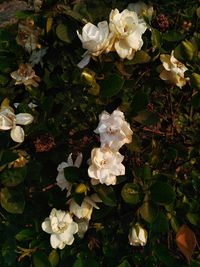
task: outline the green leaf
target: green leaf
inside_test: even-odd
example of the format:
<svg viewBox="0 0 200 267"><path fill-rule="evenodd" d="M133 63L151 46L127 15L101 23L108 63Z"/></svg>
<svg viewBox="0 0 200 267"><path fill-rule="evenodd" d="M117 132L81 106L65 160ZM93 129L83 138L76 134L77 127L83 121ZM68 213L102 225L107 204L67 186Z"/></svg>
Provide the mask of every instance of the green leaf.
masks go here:
<svg viewBox="0 0 200 267"><path fill-rule="evenodd" d="M151 58L148 54L148 53L142 50L140 50L136 52L133 59L131 60L127 60L125 63L125 65L129 65L140 64L148 63L151 59Z"/></svg>
<svg viewBox="0 0 200 267"><path fill-rule="evenodd" d="M182 41L181 46L181 53L184 59L187 60L191 61L193 58L195 54L196 50L196 48L194 44L187 40L186 41Z"/></svg>
<svg viewBox="0 0 200 267"><path fill-rule="evenodd" d="M137 116L134 116L133 118L135 121L144 125L154 125L158 123L159 121L159 117L155 114L154 113L147 110L143 110L138 112Z"/></svg>
<svg viewBox="0 0 200 267"><path fill-rule="evenodd" d="M155 182L150 188L150 196L153 201L161 205L167 205L173 202L175 198L175 192L171 185L168 184L164 182Z"/></svg>
<svg viewBox="0 0 200 267"><path fill-rule="evenodd" d="M124 201L127 203L135 205L139 203L142 199L143 195L141 190L139 186L137 184L131 183L126 183L123 187L121 191L121 195Z"/></svg>
<svg viewBox="0 0 200 267"><path fill-rule="evenodd" d="M147 181L152 179L152 171L149 165L146 164L146 166L145 164L142 170L142 175L143 179Z"/></svg>
<svg viewBox="0 0 200 267"><path fill-rule="evenodd" d="M152 223L156 218L158 214L158 206L152 202L150 201L144 201L143 205L140 207L139 211L142 218L146 221L150 223Z"/></svg>
<svg viewBox="0 0 200 267"><path fill-rule="evenodd" d="M162 34L157 30L152 28L151 31L151 40L154 51L156 48L161 48L162 40Z"/></svg>
<svg viewBox="0 0 200 267"><path fill-rule="evenodd" d="M191 102L192 106L196 109L198 109L200 106L200 92L197 92L193 94Z"/></svg>
<svg viewBox="0 0 200 267"><path fill-rule="evenodd" d="M15 13L16 18L20 19L24 19L23 20L27 18L33 17L34 15L33 11L23 10L25 11L20 11Z"/></svg>
<svg viewBox="0 0 200 267"><path fill-rule="evenodd" d="M137 113L137 112L142 110L147 106L148 102L148 98L147 94L141 91L138 92L137 91L133 98L132 104L133 108L132 107L132 112Z"/></svg>
<svg viewBox="0 0 200 267"><path fill-rule="evenodd" d="M189 212L187 215L187 218L190 223L197 226L198 224L199 226L200 220L200 216L197 214Z"/></svg>
<svg viewBox="0 0 200 267"><path fill-rule="evenodd" d="M5 165L3 164L7 164L15 160L19 157L17 153L13 153L12 151L8 150L6 151L4 151L0 159L0 166Z"/></svg>
<svg viewBox="0 0 200 267"><path fill-rule="evenodd" d="M82 259L80 258L76 259L76 260L73 265L73 267L84 267L84 263Z"/></svg>
<svg viewBox="0 0 200 267"><path fill-rule="evenodd" d="M152 231L155 233L164 234L168 232L169 226L168 220L166 216L162 212L160 213L159 214L156 219L153 223L151 227Z"/></svg>
<svg viewBox="0 0 200 267"><path fill-rule="evenodd" d="M33 254L32 258L33 262L33 267L52 267L51 264L48 259L47 255L41 251L37 251Z"/></svg>
<svg viewBox="0 0 200 267"><path fill-rule="evenodd" d="M185 37L184 35L179 32L172 30L168 31L163 34L163 39L169 42L177 42L182 41Z"/></svg>
<svg viewBox="0 0 200 267"><path fill-rule="evenodd" d="M132 152L141 152L141 141L139 137L136 133L133 133L132 140L132 142L128 144L126 144L126 146L128 149L129 150Z"/></svg>
<svg viewBox="0 0 200 267"><path fill-rule="evenodd" d="M80 180L81 176L81 170L79 168L75 167L68 167L64 168L64 174L67 181L72 182L78 182L76 181Z"/></svg>
<svg viewBox="0 0 200 267"><path fill-rule="evenodd" d="M26 229L22 230L18 233L15 235L15 238L19 241L25 241L33 239L34 235L34 231L33 231L29 229Z"/></svg>
<svg viewBox="0 0 200 267"><path fill-rule="evenodd" d="M190 80L191 86L195 89L200 89L200 74L196 73L192 73L191 78L190 76Z"/></svg>
<svg viewBox="0 0 200 267"><path fill-rule="evenodd" d="M109 187L105 185L96 185L98 186L94 186L94 189L97 193L105 205L110 206L112 207L117 205L117 202L115 193L112 187Z"/></svg>
<svg viewBox="0 0 200 267"><path fill-rule="evenodd" d="M123 86L124 82L124 81L120 76L116 74L111 74L107 79L100 81L99 82L101 89L101 95L104 97L111 97L119 93L119 92Z"/></svg>
<svg viewBox="0 0 200 267"><path fill-rule="evenodd" d="M76 28L77 30L76 24L69 20L65 23L67 24L59 24L56 28L56 33L59 39L67 43L71 43L71 42L76 36Z"/></svg>
<svg viewBox="0 0 200 267"><path fill-rule="evenodd" d="M57 251L57 250L54 249L54 251L53 249L49 255L48 260L49 258L49 262L50 262L52 267L56 267L58 265L59 261L59 255Z"/></svg>
<svg viewBox="0 0 200 267"><path fill-rule="evenodd" d="M1 267L6 266L17 266L15 265L16 255L15 244L14 240L10 239L12 240L6 240L2 245L2 240L1 243L1 252L0 257L3 257L4 258L4 262L5 264L0 266L3 266Z"/></svg>
<svg viewBox="0 0 200 267"><path fill-rule="evenodd" d="M198 259L197 261L195 260L191 262L190 267L200 267L200 261Z"/></svg>
<svg viewBox="0 0 200 267"><path fill-rule="evenodd" d="M96 260L92 259L86 259L84 262L84 267L99 267L99 264Z"/></svg>
<svg viewBox="0 0 200 267"><path fill-rule="evenodd" d="M124 260L120 265L119 263L118 267L131 267L131 266L127 260Z"/></svg>
<svg viewBox="0 0 200 267"><path fill-rule="evenodd" d="M19 190L14 189L4 188L2 189L1 190L0 196L1 202L1 206L7 211L14 214L22 214L24 210L25 204L24 196L22 192L18 189Z"/></svg>
<svg viewBox="0 0 200 267"><path fill-rule="evenodd" d="M5 186L12 187L12 186L16 186L24 181L27 171L26 165L25 167L9 169L4 170L2 174L0 176L1 183Z"/></svg>
<svg viewBox="0 0 200 267"><path fill-rule="evenodd" d="M177 261L173 258L168 249L165 245L161 244L158 244L154 246L154 250L156 255L162 263L163 262L166 266L170 267L181 266L178 264L177 266Z"/></svg>

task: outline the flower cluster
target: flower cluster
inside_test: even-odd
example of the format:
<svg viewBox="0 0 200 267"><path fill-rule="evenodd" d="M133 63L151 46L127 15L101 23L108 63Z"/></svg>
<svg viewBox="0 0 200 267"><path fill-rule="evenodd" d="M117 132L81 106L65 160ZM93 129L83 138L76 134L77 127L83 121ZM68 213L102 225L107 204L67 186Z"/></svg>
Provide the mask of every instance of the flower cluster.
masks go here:
<svg viewBox="0 0 200 267"><path fill-rule="evenodd" d="M52 210L49 217L45 219L45 220L42 224L42 229L47 233L51 234L50 242L52 247L61 249L65 247L65 245L72 245L74 238L73 236L76 232L81 239L88 229L90 219L92 214L93 208L99 209L95 202L101 202L97 194L93 194L89 196L85 196L80 206L73 198L70 198L68 202L69 206L69 211L67 212L59 210L59 211L54 208ZM58 174L56 178L57 185L63 190L67 189L67 197L71 196L72 183L67 180L64 173L64 168L72 167L79 168L82 162L83 157L81 152L79 153L75 161L73 162L71 153L68 157L67 162L63 162L59 164L57 170L58 170ZM56 227L54 228L51 226L55 223L53 222L56 221ZM73 226L72 228L71 223Z"/></svg>
<svg viewBox="0 0 200 267"><path fill-rule="evenodd" d="M99 183L109 185L115 185L117 181L116 176L123 175L125 174L125 168L122 162L124 158L118 151L123 145L132 141L132 135L133 133L128 122L125 121L124 115L120 110L116 110L111 114L105 111L102 112L99 117L99 124L95 132L96 133L100 134L101 148L93 148L91 155L91 164L88 169L88 174L92 179L92 184L97 184Z"/></svg>
<svg viewBox="0 0 200 267"><path fill-rule="evenodd" d="M99 117L99 124L95 132L100 134L101 148L94 148L91 153L91 163L88 169L88 174L91 179L91 184L97 184L99 183L108 185L115 185L117 181L115 177L125 174L125 167L122 163L124 157L118 151L123 145L132 141L132 135L133 133L128 122L126 122L123 112L119 110L115 110L111 115L105 111L102 112ZM83 237L88 228L92 213L94 208L99 209L96 203L101 202L101 200L96 193L89 196L85 196L81 204L76 202L76 200L72 197L68 200L69 208L69 212L52 210L50 215L42 224L42 229L51 235L50 242L53 248L64 248L65 245L71 245L74 239L73 234L78 233L79 237ZM58 174L56 178L57 185L63 190L67 189L67 197L71 196L72 183L68 181L64 169L70 167L80 168L82 161L82 153L79 153L75 161L72 160L72 153L68 157L67 162L63 162L57 166ZM85 195L88 190L83 183Z"/></svg>
<svg viewBox="0 0 200 267"><path fill-rule="evenodd" d="M141 49L143 44L142 36L148 27L142 17L145 14L152 15L153 8L148 6L142 2L138 3L129 5L127 9L126 9L121 12L117 9L111 10L109 17L109 23L106 21L99 22L97 26L96 26L89 22L84 26L82 30L82 34L77 32L78 36L82 43L83 48L88 50L83 54L83 60L77 65L81 68L85 67L89 62L91 57L96 57L103 53L107 53L111 51L116 51L120 58L129 60L133 59L135 52Z"/></svg>

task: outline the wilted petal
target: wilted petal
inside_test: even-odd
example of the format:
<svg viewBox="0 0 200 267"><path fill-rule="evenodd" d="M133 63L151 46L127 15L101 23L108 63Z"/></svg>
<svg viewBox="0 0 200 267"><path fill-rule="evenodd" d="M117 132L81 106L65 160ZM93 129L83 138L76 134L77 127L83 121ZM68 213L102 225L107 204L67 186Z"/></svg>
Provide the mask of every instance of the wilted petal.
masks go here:
<svg viewBox="0 0 200 267"><path fill-rule="evenodd" d="M12 128L10 133L11 135L11 139L12 137L13 141L20 143L22 143L24 140L24 131L20 126L16 126Z"/></svg>
<svg viewBox="0 0 200 267"><path fill-rule="evenodd" d="M34 118L31 114L25 113L20 113L16 115L16 124L25 125L31 124L32 123Z"/></svg>

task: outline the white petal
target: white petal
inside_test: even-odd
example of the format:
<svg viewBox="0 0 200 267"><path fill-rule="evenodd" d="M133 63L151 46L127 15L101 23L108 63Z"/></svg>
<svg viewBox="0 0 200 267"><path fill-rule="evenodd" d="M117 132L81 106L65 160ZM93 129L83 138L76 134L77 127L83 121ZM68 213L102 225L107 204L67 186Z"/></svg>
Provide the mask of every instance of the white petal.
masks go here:
<svg viewBox="0 0 200 267"><path fill-rule="evenodd" d="M24 140L24 130L19 126L14 126L16 127L12 128L10 133L11 137L13 140L14 141L20 143L22 143Z"/></svg>
<svg viewBox="0 0 200 267"><path fill-rule="evenodd" d="M55 248L60 248L60 249L64 248L65 245L62 243L64 242L59 239L59 235L55 234L52 234L50 238L50 241L52 248L57 249Z"/></svg>
<svg viewBox="0 0 200 267"><path fill-rule="evenodd" d="M122 39L123 40L120 40L116 42L115 43L114 48L115 46L116 51L120 57L120 58L124 59L128 57L132 52L132 48L130 48L130 47L126 42L126 41Z"/></svg>
<svg viewBox="0 0 200 267"><path fill-rule="evenodd" d="M59 174L58 174L56 178L57 185L58 185L61 189L62 190L66 189L68 187L68 183L64 176L65 175Z"/></svg>
<svg viewBox="0 0 200 267"><path fill-rule="evenodd" d="M57 168L58 173L59 172L63 172L63 169L70 166L69 165L69 164L65 162L63 162L59 164Z"/></svg>
<svg viewBox="0 0 200 267"><path fill-rule="evenodd" d="M84 68L87 64L88 66L88 64L90 60L91 56L92 55L88 54L85 56L84 57L77 65L79 68Z"/></svg>
<svg viewBox="0 0 200 267"><path fill-rule="evenodd" d="M79 153L74 163L74 166L78 168L79 168L82 162L83 158L83 157L82 153Z"/></svg>
<svg viewBox="0 0 200 267"><path fill-rule="evenodd" d="M50 220L49 218L46 218L44 222L43 222L41 226L43 231L44 231L50 234L52 233L52 230Z"/></svg>
<svg viewBox="0 0 200 267"><path fill-rule="evenodd" d="M31 114L25 113L20 113L16 115L16 124L25 125L32 123L32 122L34 118Z"/></svg>
<svg viewBox="0 0 200 267"><path fill-rule="evenodd" d="M67 161L68 167L69 167L73 166L72 153L70 153L70 155L68 157Z"/></svg>

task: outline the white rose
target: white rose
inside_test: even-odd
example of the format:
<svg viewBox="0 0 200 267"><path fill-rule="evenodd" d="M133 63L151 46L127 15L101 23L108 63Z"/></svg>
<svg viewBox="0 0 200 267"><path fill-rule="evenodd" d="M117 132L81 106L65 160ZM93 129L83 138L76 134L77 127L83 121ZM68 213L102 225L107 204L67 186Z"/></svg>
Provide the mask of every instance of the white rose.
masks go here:
<svg viewBox="0 0 200 267"><path fill-rule="evenodd" d="M143 228L137 223L133 228L132 226L131 232L130 230L129 237L128 235L130 245L135 246L145 246L147 241L148 234L146 230Z"/></svg>
<svg viewBox="0 0 200 267"><path fill-rule="evenodd" d="M70 213L74 214L78 219L86 219L89 221L91 218L92 213L93 209L94 208L99 209L99 208L96 204L96 202L101 202L101 201L97 195L98 194L94 194L89 197L90 196L86 196L82 202L82 204L80 205L76 203L74 199L71 199L69 207Z"/></svg>
<svg viewBox="0 0 200 267"><path fill-rule="evenodd" d="M111 185L115 185L116 183L116 176L125 174L125 169L124 165L120 162L122 162L124 158L119 152L113 151L111 149L107 148L94 148L91 153L91 164L88 169L88 174L92 179L96 179L97 180L102 184Z"/></svg>
<svg viewBox="0 0 200 267"><path fill-rule="evenodd" d="M121 13L117 10L119 9L115 9L111 11L109 19L109 27L111 32L115 39L114 42L114 48L118 54L122 59L126 58L130 60L133 59L134 55L137 50L140 50L143 44L142 35L146 30L147 28L146 24L142 21L140 21L136 12L126 9L121 12Z"/></svg>
<svg viewBox="0 0 200 267"><path fill-rule="evenodd" d="M11 130L10 134L12 139L16 142L21 143L24 141L24 135L25 137L24 131L21 126L17 126L20 125L27 125L31 123L32 123L33 119L34 119L32 115L27 113L20 113L16 115L14 114L14 110L9 106L1 106L0 111L0 130Z"/></svg>
<svg viewBox="0 0 200 267"><path fill-rule="evenodd" d="M114 150L119 150L119 148L123 146L126 143L130 143L132 140L132 135L133 133L130 127L130 125L127 121L126 123L124 115L120 110L116 110L111 114L107 113L109 112L103 111L99 116L99 124L95 131L93 132L100 134L100 139L101 145L102 147L107 146Z"/></svg>
<svg viewBox="0 0 200 267"><path fill-rule="evenodd" d="M45 220L42 224L42 230L50 234L51 234L50 241L51 245L55 250L56 248L63 249L66 245L70 245L72 244L74 240L74 236L73 235L78 232L78 224L74 222L71 215L67 212L59 210L56 210L54 207L51 212L49 217L45 219Z"/></svg>
<svg viewBox="0 0 200 267"><path fill-rule="evenodd" d="M73 162L72 157L72 152L68 157L67 162L63 162L60 164L59 164L57 169L58 173L57 177L56 178L57 185L62 189L60 190L67 190L67 198L71 193L72 184L66 180L64 173L64 169L68 167L75 167L79 168L82 162L83 157L82 154L83 153L79 153L75 161L76 162Z"/></svg>
<svg viewBox="0 0 200 267"><path fill-rule="evenodd" d="M160 59L162 63L161 69L160 70L161 72L159 76L162 80L168 81L168 82L177 86L181 88L185 85L188 80L189 79L184 77L184 73L187 69L185 65L179 61L174 57L174 50L173 52L172 50L171 55L166 54L162 54L160 55Z"/></svg>
<svg viewBox="0 0 200 267"><path fill-rule="evenodd" d="M93 56L98 56L102 53L106 51L107 52L109 52L108 47L110 39L109 29L107 21L101 21L103 22L99 22L97 26L96 26L91 23L90 22L85 25L82 30L82 34L80 34L77 30L77 34L82 43L83 48L87 50L85 54L83 56L83 60L77 65L81 68L85 67L89 62L92 55Z"/></svg>

